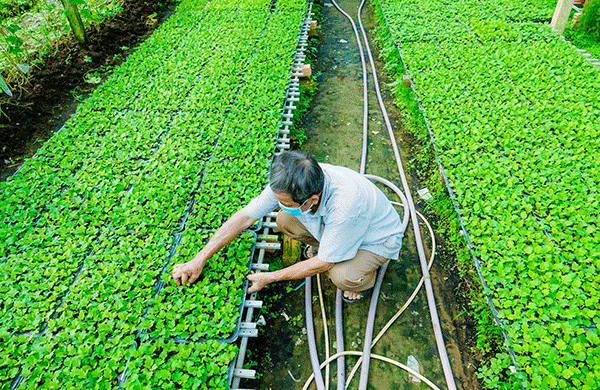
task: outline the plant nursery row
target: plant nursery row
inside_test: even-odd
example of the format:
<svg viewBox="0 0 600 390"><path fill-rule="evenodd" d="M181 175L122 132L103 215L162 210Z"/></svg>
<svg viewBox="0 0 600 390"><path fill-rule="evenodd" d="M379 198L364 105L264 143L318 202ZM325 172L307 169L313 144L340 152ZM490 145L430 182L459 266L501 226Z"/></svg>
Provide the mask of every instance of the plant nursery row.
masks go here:
<svg viewBox="0 0 600 390"><path fill-rule="evenodd" d="M513 363L508 353L500 352L479 372L488 388L575 389L595 389L600 381L599 299L600 295L599 257L600 231L598 227L600 175L599 162L600 104L597 99L600 82L598 71L570 44L553 32L548 24L554 5L509 2L504 0L462 1L432 0L425 3L412 0L380 0L381 21L389 27L388 40L398 48L420 100L437 148L439 161L445 169L470 241L473 254L481 263L483 277L490 288L483 292L492 297L500 321L507 334L507 346L516 356L516 374L509 374Z"/></svg>
<svg viewBox="0 0 600 390"><path fill-rule="evenodd" d="M224 220L262 190L273 153L297 40L306 11L306 1L291 0L201 0L183 0L172 15L78 109L62 130L13 176L0 185L0 262L2 269L0 284L0 388L8 390L18 377L21 388L173 388L228 389L228 370L237 352L237 346L223 341L233 341L240 316L244 282L256 235L251 232L240 237L209 262L200 280L192 288L175 287L171 277L172 265L190 260Z"/></svg>

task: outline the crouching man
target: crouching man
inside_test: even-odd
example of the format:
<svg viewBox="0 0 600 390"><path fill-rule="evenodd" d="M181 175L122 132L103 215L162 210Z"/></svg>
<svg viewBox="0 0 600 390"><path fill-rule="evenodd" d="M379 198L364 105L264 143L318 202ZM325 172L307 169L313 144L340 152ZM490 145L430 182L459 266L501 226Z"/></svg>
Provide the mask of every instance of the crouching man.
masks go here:
<svg viewBox="0 0 600 390"><path fill-rule="evenodd" d="M268 185L261 194L236 213L220 227L202 250L190 262L174 265L173 277L177 285L185 285L198 279L206 263L211 257L259 219L280 207L276 220L278 228L285 234L308 245L307 259L277 271L252 273L246 277L251 283L247 293L259 291L268 284L279 281L299 279L326 272L334 284L344 292L343 299L349 303L361 301L369 295L375 282L377 269L389 259L397 259L401 248L403 235L400 217L382 191L360 174L347 168L319 163L308 153L297 151L281 153L272 164Z"/></svg>

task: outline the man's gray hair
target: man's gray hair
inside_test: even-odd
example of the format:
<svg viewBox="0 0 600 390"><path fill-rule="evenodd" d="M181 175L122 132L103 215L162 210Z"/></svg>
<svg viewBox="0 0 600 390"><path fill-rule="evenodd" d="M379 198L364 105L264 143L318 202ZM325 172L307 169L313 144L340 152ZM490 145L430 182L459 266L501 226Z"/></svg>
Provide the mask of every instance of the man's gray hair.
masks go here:
<svg viewBox="0 0 600 390"><path fill-rule="evenodd" d="M301 151L284 152L275 158L270 171L269 182L272 192L291 195L294 202L302 204L313 195L319 194L323 191L324 183L324 173L315 158L308 153Z"/></svg>

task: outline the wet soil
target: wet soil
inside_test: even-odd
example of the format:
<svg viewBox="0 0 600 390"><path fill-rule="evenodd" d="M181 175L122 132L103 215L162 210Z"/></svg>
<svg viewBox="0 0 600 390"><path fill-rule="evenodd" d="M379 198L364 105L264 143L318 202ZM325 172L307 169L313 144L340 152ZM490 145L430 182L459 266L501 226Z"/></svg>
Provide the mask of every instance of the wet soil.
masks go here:
<svg viewBox="0 0 600 390"><path fill-rule="evenodd" d="M302 148L314 154L318 160L359 170L362 141L362 68L358 49L351 24L326 0L319 21L319 48L312 64L318 85L318 90L301 125L308 137ZM245 388L268 389L301 389L312 372L306 338L306 327L304 315L304 289L295 290L300 281L270 285L262 298L267 304L263 315L266 323L257 339L251 341L251 358L261 378L244 384ZM471 390L480 389L476 374L481 355L475 350L476 340L475 323L471 315L462 280L455 267L455 255L436 233L436 254L431 276L444 339L458 389ZM406 364L411 355L420 363L422 374L442 389L447 388L433 332L425 292L423 287L415 300L373 348L373 352ZM422 276L413 230L409 226L400 259L390 263L382 288L375 325L376 335L406 301ZM369 126L367 172L388 179L402 187L391 146L372 84L369 90ZM416 198L416 191L424 187L411 163L410 149L415 149L416 140L405 125L401 111L392 103L394 99L389 91L391 80L384 70L382 61L377 61L380 84L414 197L418 209L426 215L436 230L436 216L426 214L426 202ZM407 373L389 364L372 360L368 389L402 389L427 388L425 384L416 385L410 382ZM369 303L345 305L344 312L346 349L361 351ZM326 277L321 282L323 287L331 352L334 353L334 331L335 287ZM318 300L316 278L313 278L313 314L320 360L325 360L325 333ZM373 9L366 6L362 16L376 58L377 52L371 32L374 25ZM359 0L343 0L337 3L356 20ZM422 223L421 231L429 257L431 237ZM331 367L331 389L336 386L335 362ZM357 389L360 369L348 388ZM347 360L347 373L357 359L350 356ZM383 188L392 200L393 195Z"/></svg>
<svg viewBox="0 0 600 390"><path fill-rule="evenodd" d="M78 103L88 95L106 75L111 68L123 62L132 49L149 36L157 25L171 13L176 3L162 0L127 0L123 6L123 11L113 19L105 22L97 29L88 30L89 43L85 45L78 44L72 36L55 43L45 56L31 59L32 66L26 84L11 86L14 95L11 99L5 95L0 98L1 113L0 118L0 180L4 180L18 169L25 158L32 156L39 147L56 132L75 111ZM90 75L95 76L101 80L85 77Z"/></svg>

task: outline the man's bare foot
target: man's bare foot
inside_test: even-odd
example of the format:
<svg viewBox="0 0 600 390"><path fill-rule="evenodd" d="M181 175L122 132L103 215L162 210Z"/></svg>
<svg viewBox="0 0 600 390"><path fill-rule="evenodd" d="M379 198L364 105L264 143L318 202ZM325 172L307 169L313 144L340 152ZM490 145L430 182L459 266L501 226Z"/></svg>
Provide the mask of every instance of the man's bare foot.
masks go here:
<svg viewBox="0 0 600 390"><path fill-rule="evenodd" d="M371 293L373 289L374 288L369 288L369 289L362 291L358 292L344 291L344 293L342 299L347 303L352 303L359 302L367 298Z"/></svg>

